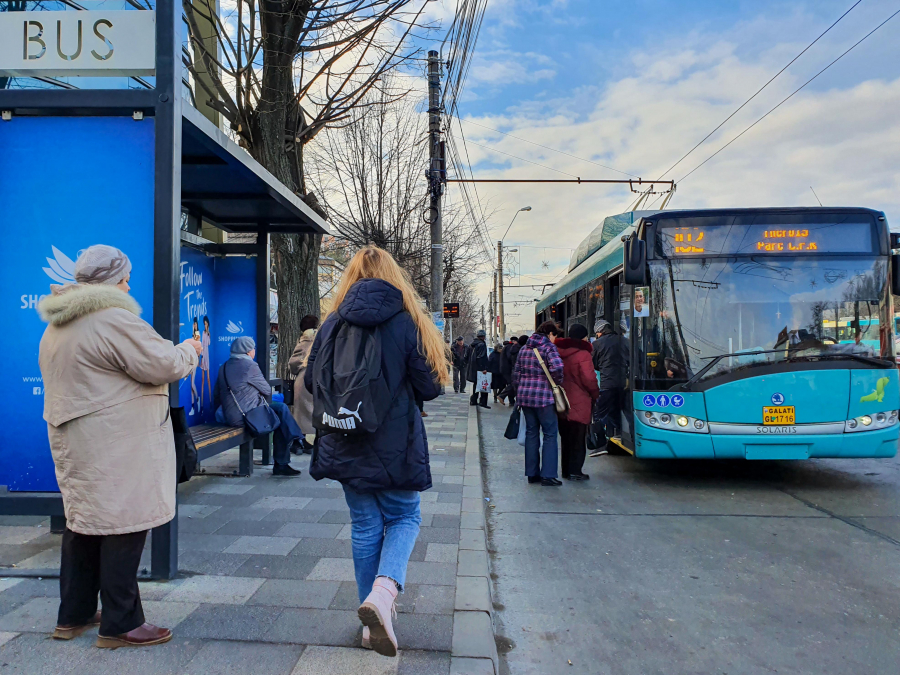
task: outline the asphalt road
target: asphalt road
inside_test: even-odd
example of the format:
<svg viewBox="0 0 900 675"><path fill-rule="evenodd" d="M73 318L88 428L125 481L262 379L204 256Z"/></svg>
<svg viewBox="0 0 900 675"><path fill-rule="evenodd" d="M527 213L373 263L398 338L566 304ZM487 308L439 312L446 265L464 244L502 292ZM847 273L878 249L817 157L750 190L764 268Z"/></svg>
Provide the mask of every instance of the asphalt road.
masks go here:
<svg viewBox="0 0 900 675"><path fill-rule="evenodd" d="M900 468L899 460L815 460L800 462L667 462L608 456L587 460L585 470L592 480L552 489L526 483L522 447L501 437L510 409L498 405L479 413L488 504L488 524L498 639L504 674L641 675L801 673L815 675L896 675L900 670Z"/></svg>

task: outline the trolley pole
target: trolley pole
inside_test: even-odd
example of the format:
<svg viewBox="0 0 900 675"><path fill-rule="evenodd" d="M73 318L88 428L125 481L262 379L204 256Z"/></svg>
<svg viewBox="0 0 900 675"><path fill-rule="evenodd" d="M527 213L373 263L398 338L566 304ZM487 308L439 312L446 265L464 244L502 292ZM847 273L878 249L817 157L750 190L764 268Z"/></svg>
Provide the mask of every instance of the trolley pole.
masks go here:
<svg viewBox="0 0 900 675"><path fill-rule="evenodd" d="M498 293L497 298L499 322L499 339L501 343L505 341L506 337L506 329L503 302L503 245L502 240L497 242L498 258L498 269L496 275Z"/></svg>
<svg viewBox="0 0 900 675"><path fill-rule="evenodd" d="M429 218L431 241L431 292L430 303L432 312L443 312L442 230L441 199L444 176L443 157L441 137L440 96L441 92L440 73L441 65L438 52L432 49L428 54L429 122L429 149L430 165L428 175L430 197Z"/></svg>

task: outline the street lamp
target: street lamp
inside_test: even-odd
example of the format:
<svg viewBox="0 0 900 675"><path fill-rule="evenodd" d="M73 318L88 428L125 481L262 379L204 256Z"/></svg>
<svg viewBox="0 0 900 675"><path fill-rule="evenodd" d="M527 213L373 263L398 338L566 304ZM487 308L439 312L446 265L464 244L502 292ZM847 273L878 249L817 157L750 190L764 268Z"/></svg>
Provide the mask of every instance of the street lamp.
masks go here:
<svg viewBox="0 0 900 675"><path fill-rule="evenodd" d="M515 214L502 238L498 242L498 291L497 295L498 307L498 312L500 323L500 338L501 342L505 341L506 334L506 330L503 305L503 263L502 259L503 247L503 242L516 218L520 212L533 210L531 206L527 206L519 209Z"/></svg>

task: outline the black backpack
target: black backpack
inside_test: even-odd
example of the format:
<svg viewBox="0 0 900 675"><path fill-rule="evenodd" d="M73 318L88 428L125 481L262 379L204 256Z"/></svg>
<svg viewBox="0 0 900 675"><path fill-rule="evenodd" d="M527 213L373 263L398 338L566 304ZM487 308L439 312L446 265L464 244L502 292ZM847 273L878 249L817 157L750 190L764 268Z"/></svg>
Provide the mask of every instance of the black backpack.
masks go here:
<svg viewBox="0 0 900 675"><path fill-rule="evenodd" d="M339 319L327 338L321 344L313 367L313 425L324 433L364 434L376 431L387 416L393 398L382 372L382 335L379 327L366 327L350 324Z"/></svg>

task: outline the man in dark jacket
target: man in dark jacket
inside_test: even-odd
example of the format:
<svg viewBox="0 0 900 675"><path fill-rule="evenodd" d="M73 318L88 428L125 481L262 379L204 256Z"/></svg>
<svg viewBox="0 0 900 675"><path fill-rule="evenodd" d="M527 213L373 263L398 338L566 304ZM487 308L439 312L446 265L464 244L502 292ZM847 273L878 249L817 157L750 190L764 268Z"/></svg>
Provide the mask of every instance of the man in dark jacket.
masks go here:
<svg viewBox="0 0 900 675"><path fill-rule="evenodd" d="M307 390L313 393L315 363L320 347L339 326L338 319L354 325L369 327L381 326L382 373L392 394L391 406L380 427L374 432L363 435L349 435L338 432L318 433L310 465L310 474L314 479L331 478L359 493L387 490L425 491L432 486L424 424L415 401L416 394L424 401L434 400L440 393L440 387L435 382L425 357L419 352L417 328L410 314L404 310L402 292L382 279L362 279L351 287L337 311L329 315L319 330L310 352L304 383Z"/></svg>
<svg viewBox="0 0 900 675"><path fill-rule="evenodd" d="M477 377L479 372L485 374L488 372L488 359L486 343L485 344L486 332L480 329L476 334L476 338L470 346L468 352L467 375L467 380L473 383L473 392L470 398L470 406L480 405L485 408L491 408L487 404L487 392L479 393L476 388L477 382Z"/></svg>
<svg viewBox="0 0 900 675"><path fill-rule="evenodd" d="M255 340L246 336L241 336L231 343L231 357L220 367L214 391L213 403L216 410L216 421L231 426L244 426L244 414L265 403L272 393L271 387L254 359L256 349ZM273 433L274 451L273 475L296 476L302 472L290 466L291 446L303 439L303 434L293 417L289 407L282 402L270 402L269 406L278 416L280 424Z"/></svg>
<svg viewBox="0 0 900 675"><path fill-rule="evenodd" d="M599 318L595 324L595 332L599 337L593 342L592 359L594 368L599 374L600 395L595 405L595 420L599 423L595 429L602 435L604 425L606 429L606 436L615 435L619 420L621 401L625 387L627 358L627 348L625 340L615 333L610 323ZM590 456L597 456L605 453L605 439L601 437L598 449L592 452Z"/></svg>
<svg viewBox="0 0 900 675"><path fill-rule="evenodd" d="M513 374L517 358L521 349L527 341L528 336L521 336L517 338L515 336L502 352L501 371L507 383L505 394L508 398L509 406L511 407L515 406L516 393L513 383Z"/></svg>
<svg viewBox="0 0 900 675"><path fill-rule="evenodd" d="M465 393L466 376L465 374L467 350L462 336L458 336L455 341L451 349L453 372L454 391L458 393Z"/></svg>

